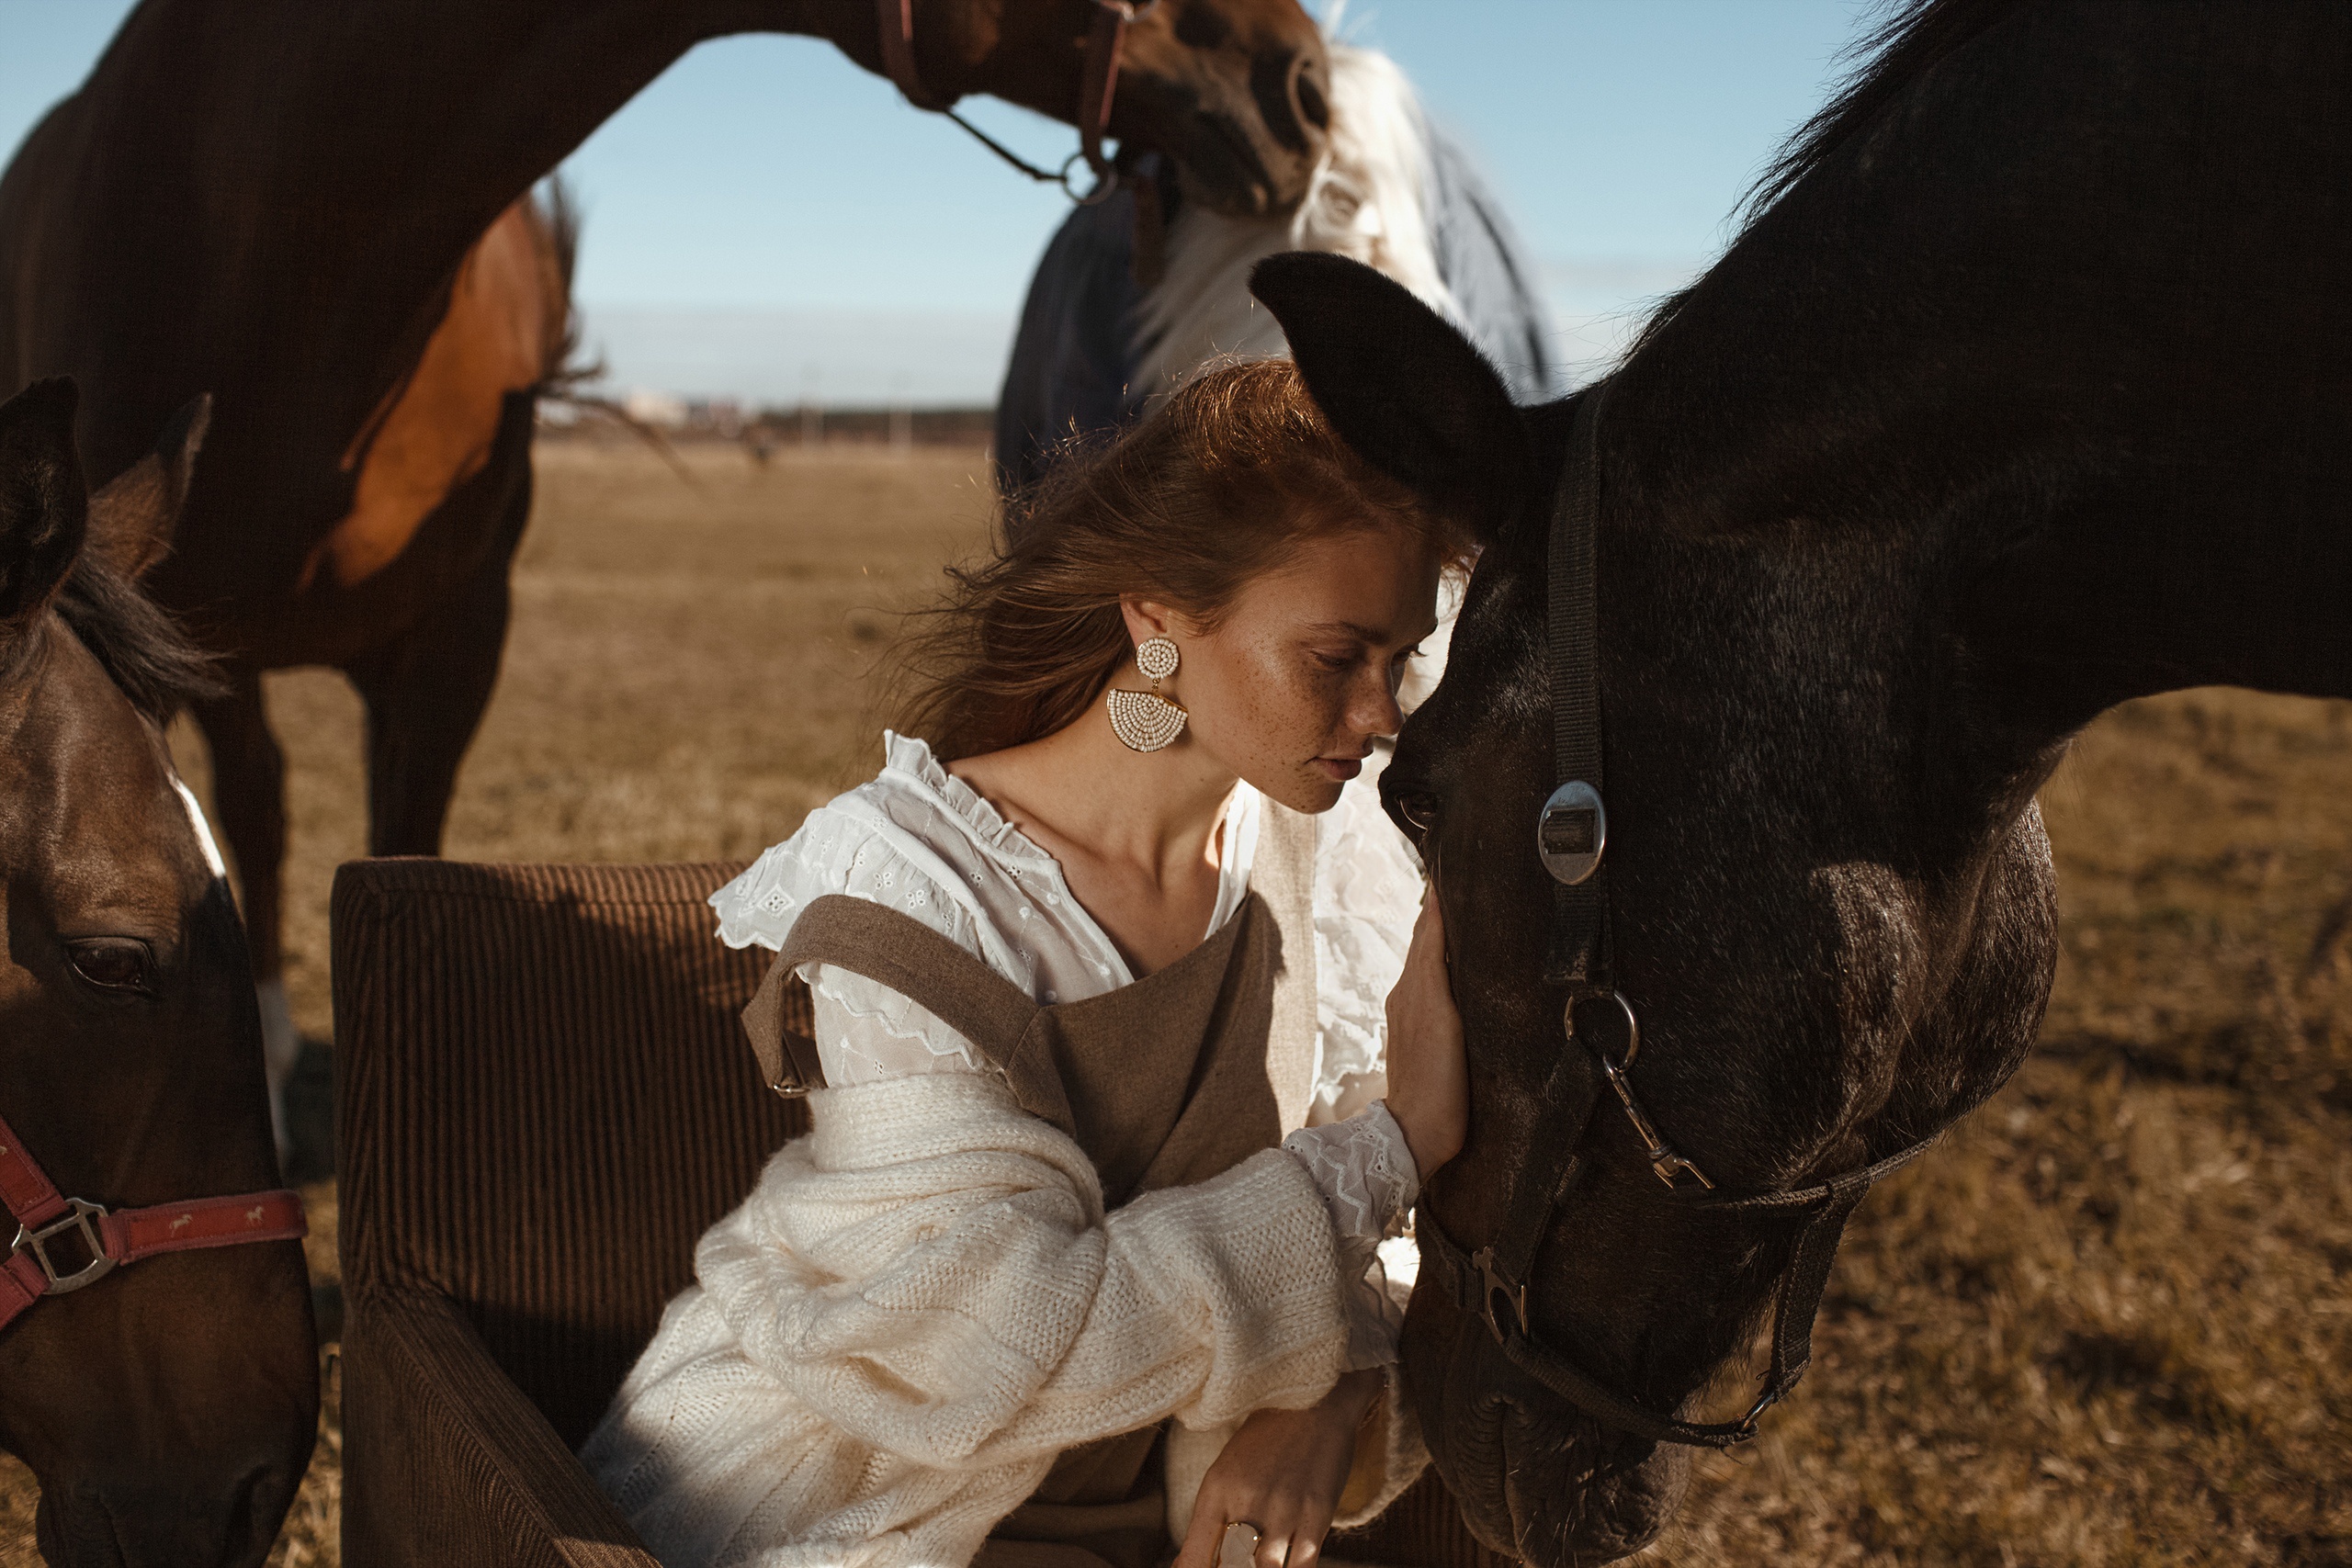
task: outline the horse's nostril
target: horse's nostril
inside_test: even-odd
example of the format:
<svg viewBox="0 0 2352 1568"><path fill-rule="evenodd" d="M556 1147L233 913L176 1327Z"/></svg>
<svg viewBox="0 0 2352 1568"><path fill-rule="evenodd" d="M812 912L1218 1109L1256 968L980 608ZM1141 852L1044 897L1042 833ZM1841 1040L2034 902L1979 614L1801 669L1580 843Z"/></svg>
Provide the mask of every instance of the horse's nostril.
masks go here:
<svg viewBox="0 0 2352 1568"><path fill-rule="evenodd" d="M1312 61L1302 57L1293 73L1292 96L1297 117L1317 130L1328 131L1329 123L1329 105L1321 86L1317 79Z"/></svg>
<svg viewBox="0 0 2352 1568"><path fill-rule="evenodd" d="M1309 132L1301 118L1296 85L1306 57L1283 52L1265 51L1257 56L1251 65L1251 89L1266 130L1275 141L1295 152L1305 153L1309 150Z"/></svg>

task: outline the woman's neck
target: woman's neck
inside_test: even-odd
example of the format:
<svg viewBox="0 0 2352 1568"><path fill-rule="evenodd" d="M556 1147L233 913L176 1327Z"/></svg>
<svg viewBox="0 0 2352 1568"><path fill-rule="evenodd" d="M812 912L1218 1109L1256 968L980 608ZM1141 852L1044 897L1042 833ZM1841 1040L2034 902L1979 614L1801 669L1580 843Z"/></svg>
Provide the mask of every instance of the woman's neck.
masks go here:
<svg viewBox="0 0 2352 1568"><path fill-rule="evenodd" d="M1140 975L1165 965L1200 942L1215 908L1225 846L1221 832L1238 779L1187 738L1157 753L1136 753L1118 740L1099 711L1041 740L953 763L950 768L1060 863L1073 896L1113 938Z"/></svg>

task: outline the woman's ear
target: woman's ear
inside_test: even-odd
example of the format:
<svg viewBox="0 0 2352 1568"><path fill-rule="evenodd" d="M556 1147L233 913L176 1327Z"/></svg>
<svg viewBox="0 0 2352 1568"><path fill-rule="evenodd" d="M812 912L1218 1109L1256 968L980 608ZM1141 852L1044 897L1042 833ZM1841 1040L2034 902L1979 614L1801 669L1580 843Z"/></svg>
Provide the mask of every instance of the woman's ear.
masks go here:
<svg viewBox="0 0 2352 1568"><path fill-rule="evenodd" d="M1121 597L1121 607L1124 619L1132 642L1137 644L1155 637L1168 636L1177 626L1177 618L1169 606L1131 595Z"/></svg>

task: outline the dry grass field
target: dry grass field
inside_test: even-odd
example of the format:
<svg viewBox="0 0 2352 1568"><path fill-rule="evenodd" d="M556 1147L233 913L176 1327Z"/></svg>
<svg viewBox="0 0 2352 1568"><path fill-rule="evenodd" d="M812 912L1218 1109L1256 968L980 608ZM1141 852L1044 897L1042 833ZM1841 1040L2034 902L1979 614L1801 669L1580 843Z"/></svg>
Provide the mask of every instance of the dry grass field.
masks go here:
<svg viewBox="0 0 2352 1568"><path fill-rule="evenodd" d="M1886 1184L1856 1219L1819 1328L1815 1372L1754 1446L1702 1461L1682 1519L1647 1560L1661 1565L2352 1564L2352 707L2206 691L2134 705L2097 725L2043 796L2060 870L2066 952L2041 1050L2018 1079L1930 1159ZM692 454L694 490L639 452L565 443L542 448L539 511L523 549L505 678L461 780L447 850L462 858L661 860L744 856L789 833L808 807L870 771L878 758L869 677L899 608L929 589L940 563L984 538L989 493L978 453L786 450L764 470L730 450ZM274 678L269 695L292 772L291 994L305 1030L328 1031L326 896L334 864L363 849L357 705L336 676L308 671ZM332 1401L314 1471L274 1563L334 1563L335 1438ZM0 1477L0 1568L32 1562L29 1492L20 1471ZM332 1278L333 1194L311 1188L321 1275ZM175 738L201 789L200 744Z"/></svg>

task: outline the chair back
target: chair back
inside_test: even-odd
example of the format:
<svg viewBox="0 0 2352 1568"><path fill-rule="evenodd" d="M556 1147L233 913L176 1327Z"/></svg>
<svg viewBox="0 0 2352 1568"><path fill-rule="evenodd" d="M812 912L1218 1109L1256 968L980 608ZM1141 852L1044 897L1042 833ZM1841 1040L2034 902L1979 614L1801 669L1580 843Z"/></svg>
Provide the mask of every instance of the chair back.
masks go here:
<svg viewBox="0 0 2352 1568"><path fill-rule="evenodd" d="M584 1439L655 1328L665 1303L691 1280L695 1241L749 1192L765 1159L806 1124L803 1107L775 1098L761 1082L739 1020L772 955L763 949L730 951L716 939L707 900L741 865L498 865L396 858L346 863L337 874L331 905L337 1069L339 1073L340 1245L347 1292L423 1290L447 1297L471 1323L494 1359L571 1448ZM807 1031L806 991L795 987L800 1031Z"/></svg>

